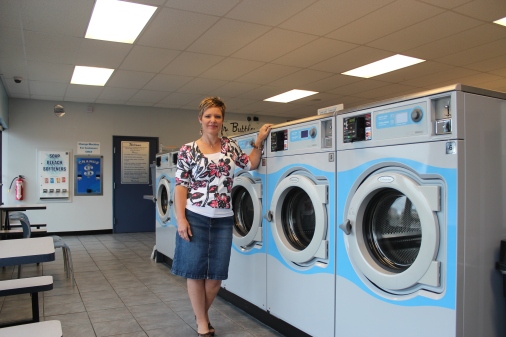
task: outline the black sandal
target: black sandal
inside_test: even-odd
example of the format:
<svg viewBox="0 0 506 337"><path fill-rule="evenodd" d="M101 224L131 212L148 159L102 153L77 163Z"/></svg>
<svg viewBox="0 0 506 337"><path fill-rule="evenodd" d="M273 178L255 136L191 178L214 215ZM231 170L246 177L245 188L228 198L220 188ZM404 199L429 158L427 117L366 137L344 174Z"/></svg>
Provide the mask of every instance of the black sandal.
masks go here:
<svg viewBox="0 0 506 337"><path fill-rule="evenodd" d="M204 333L202 334L197 332L198 336L201 337L209 337L213 336L210 332Z"/></svg>
<svg viewBox="0 0 506 337"><path fill-rule="evenodd" d="M210 335L213 336L215 335L215 330L213 326L212 326L210 322L208 322L208 327Z"/></svg>

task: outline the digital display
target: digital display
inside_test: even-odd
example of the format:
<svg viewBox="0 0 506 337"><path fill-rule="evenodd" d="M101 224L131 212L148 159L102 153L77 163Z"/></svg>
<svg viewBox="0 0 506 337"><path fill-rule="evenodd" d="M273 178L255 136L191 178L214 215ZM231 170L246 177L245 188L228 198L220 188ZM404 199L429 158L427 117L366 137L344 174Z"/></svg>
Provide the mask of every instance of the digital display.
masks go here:
<svg viewBox="0 0 506 337"><path fill-rule="evenodd" d="M308 135L309 131L307 130L302 130L301 133L301 138L307 138L309 134Z"/></svg>
<svg viewBox="0 0 506 337"><path fill-rule="evenodd" d="M397 113L395 116L395 120L396 124L404 124L408 122L408 115L405 111L404 113Z"/></svg>

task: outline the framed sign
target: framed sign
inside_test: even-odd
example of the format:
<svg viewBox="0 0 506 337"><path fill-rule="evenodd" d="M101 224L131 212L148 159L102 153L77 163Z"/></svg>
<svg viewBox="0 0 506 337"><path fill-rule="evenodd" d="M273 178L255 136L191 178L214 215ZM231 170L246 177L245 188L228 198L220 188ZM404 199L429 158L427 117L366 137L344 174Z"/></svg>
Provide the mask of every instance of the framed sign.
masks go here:
<svg viewBox="0 0 506 337"><path fill-rule="evenodd" d="M39 149L37 153L37 158L39 166L39 199L69 199L69 172L71 152L67 150L45 150Z"/></svg>
<svg viewBox="0 0 506 337"><path fill-rule="evenodd" d="M102 173L103 165L103 156L84 156L76 155L74 160L75 168L75 185L74 196L90 196L103 195L103 177Z"/></svg>

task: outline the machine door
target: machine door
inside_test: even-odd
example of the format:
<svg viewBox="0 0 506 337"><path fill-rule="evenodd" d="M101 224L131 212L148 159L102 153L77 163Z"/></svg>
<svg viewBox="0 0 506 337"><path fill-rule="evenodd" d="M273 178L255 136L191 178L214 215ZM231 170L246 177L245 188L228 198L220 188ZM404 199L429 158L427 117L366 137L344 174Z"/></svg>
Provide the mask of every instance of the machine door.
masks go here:
<svg viewBox="0 0 506 337"><path fill-rule="evenodd" d="M328 200L328 186L324 184L317 184L311 179L303 175L294 174L288 176L281 180L274 191L270 207L272 216L271 223L271 228L276 246L284 258L296 264L309 264L317 258L328 259L328 242L326 238L328 221L326 207Z"/></svg>
<svg viewBox="0 0 506 337"><path fill-rule="evenodd" d="M384 172L369 176L356 191L352 198L347 211L347 221L339 227L346 231L350 258L354 267L378 287L387 291L401 291L422 284L438 287L440 283L440 263L435 260L439 246L439 226L436 214L440 209L441 187L436 184L423 185L402 173Z"/></svg>
<svg viewBox="0 0 506 337"><path fill-rule="evenodd" d="M261 198L262 192L262 187L260 183L256 183L252 177L246 176L237 176L234 180L232 194L232 202L234 213L235 221L233 233L233 243L239 247L245 248L262 241L262 202Z"/></svg>
<svg viewBox="0 0 506 337"><path fill-rule="evenodd" d="M167 227L169 222L170 218L172 203L170 199L171 193L171 189L170 182L167 178L162 176L159 180L157 185L156 192L156 214L163 227Z"/></svg>

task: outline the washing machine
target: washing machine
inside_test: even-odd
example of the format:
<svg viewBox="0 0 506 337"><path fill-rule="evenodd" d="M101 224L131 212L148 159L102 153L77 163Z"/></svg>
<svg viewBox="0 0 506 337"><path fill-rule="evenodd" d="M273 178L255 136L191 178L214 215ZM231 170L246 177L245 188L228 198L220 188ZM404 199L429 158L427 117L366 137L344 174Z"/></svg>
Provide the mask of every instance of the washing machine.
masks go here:
<svg viewBox="0 0 506 337"><path fill-rule="evenodd" d="M267 140L266 158L267 178L266 210L267 228L267 310L271 314L311 336L330 336L334 335L335 287L335 205L336 199L335 119L333 115L321 115L274 126Z"/></svg>
<svg viewBox="0 0 506 337"><path fill-rule="evenodd" d="M161 153L156 155L156 186L155 191L156 205L155 209L156 215L156 247L157 251L169 259L169 264L174 257L175 245L175 241L177 230L177 224L173 202L175 182L175 175L178 152L169 152L167 153Z"/></svg>
<svg viewBox="0 0 506 337"><path fill-rule="evenodd" d="M264 195L265 189L266 169L265 161L255 170L247 171L239 168L235 171L232 192L232 203L235 220L233 231L233 237L228 279L222 282L222 287L263 310L266 310L266 246L265 241L266 233L265 219L263 218L265 207L265 199ZM256 140L257 132L231 137L241 148L248 155L253 149L252 145Z"/></svg>
<svg viewBox="0 0 506 337"><path fill-rule="evenodd" d="M504 209L505 196L502 177L506 176L503 144L505 143L506 95L460 85L448 87L378 103L352 111L345 111L337 116L337 213L338 223L337 246L335 336L403 336L436 336L441 337L504 336L504 302L502 298L501 279L494 267L498 253L499 241L506 236Z"/></svg>

